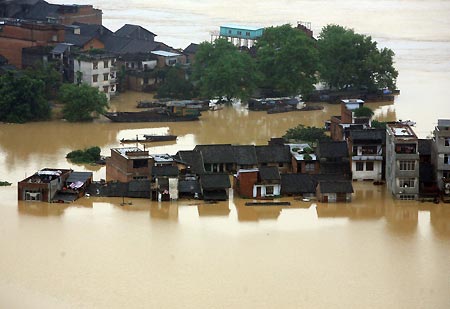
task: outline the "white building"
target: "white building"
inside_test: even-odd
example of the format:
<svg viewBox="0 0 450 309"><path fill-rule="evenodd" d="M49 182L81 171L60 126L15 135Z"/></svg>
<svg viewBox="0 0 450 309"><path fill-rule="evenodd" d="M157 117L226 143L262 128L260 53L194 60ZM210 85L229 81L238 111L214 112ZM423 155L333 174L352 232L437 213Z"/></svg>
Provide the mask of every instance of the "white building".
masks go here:
<svg viewBox="0 0 450 309"><path fill-rule="evenodd" d="M84 53L78 55L74 60L74 83L84 83L97 88L107 96L108 100L116 94L117 86L117 71L115 65L115 57L107 54L94 54Z"/></svg>

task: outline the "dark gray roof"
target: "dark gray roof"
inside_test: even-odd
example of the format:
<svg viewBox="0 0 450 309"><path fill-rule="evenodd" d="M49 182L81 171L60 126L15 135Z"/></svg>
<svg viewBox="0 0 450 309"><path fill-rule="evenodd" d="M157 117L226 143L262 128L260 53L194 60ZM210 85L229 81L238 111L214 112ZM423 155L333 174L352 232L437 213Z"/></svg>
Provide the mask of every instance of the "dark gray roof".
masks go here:
<svg viewBox="0 0 450 309"><path fill-rule="evenodd" d="M200 176L200 184L204 191L205 190L212 190L230 188L231 186L230 180L228 175L226 174L204 174Z"/></svg>
<svg viewBox="0 0 450 309"><path fill-rule="evenodd" d="M95 38L94 37L75 34L72 32L66 30L65 35L65 43L69 43L74 45L78 47L82 47L91 40Z"/></svg>
<svg viewBox="0 0 450 309"><path fill-rule="evenodd" d="M349 155L346 141L327 141L325 142L319 142L319 144L316 152L319 158L337 158L348 157Z"/></svg>
<svg viewBox="0 0 450 309"><path fill-rule="evenodd" d="M345 180L343 181L321 181L319 182L320 190L321 193L354 193L352 183L350 180Z"/></svg>
<svg viewBox="0 0 450 309"><path fill-rule="evenodd" d="M213 144L209 145L197 145L193 150L201 152L204 164L225 163L235 163L234 153L231 144Z"/></svg>
<svg viewBox="0 0 450 309"><path fill-rule="evenodd" d="M100 38L107 35L113 35L113 32L107 28L102 25L93 24L89 24L76 22L72 24L75 25L79 27L80 29L80 34L84 36L94 37L96 38Z"/></svg>
<svg viewBox="0 0 450 309"><path fill-rule="evenodd" d="M15 17L19 18L35 20L47 20L47 17L56 17L58 16L57 12L59 8L59 5L54 4L50 4L44 1L41 1L30 7L30 9L24 12L20 15Z"/></svg>
<svg viewBox="0 0 450 309"><path fill-rule="evenodd" d="M190 166L190 169L192 173L197 174L204 174L205 172L203 160L201 153L196 151L179 151L177 154L180 160Z"/></svg>
<svg viewBox="0 0 450 309"><path fill-rule="evenodd" d="M198 181L199 180L180 180L178 183L178 189L179 193L192 193L190 194L197 193L201 193L200 185Z"/></svg>
<svg viewBox="0 0 450 309"><path fill-rule="evenodd" d="M93 180L92 179L93 177L93 173L91 172L79 172L73 171L69 176L66 181L66 183L73 183L77 181L80 181L84 183L89 179Z"/></svg>
<svg viewBox="0 0 450 309"><path fill-rule="evenodd" d="M73 44L67 43L59 43L52 49L51 53L54 54L61 54L65 52L67 50L71 48L69 47Z"/></svg>
<svg viewBox="0 0 450 309"><path fill-rule="evenodd" d="M205 191L203 194L203 199L205 200L224 201L228 199L227 191L224 189L221 190L209 191Z"/></svg>
<svg viewBox="0 0 450 309"><path fill-rule="evenodd" d="M345 176L350 176L351 174L351 170L350 163L348 162L320 162L320 173L323 174L333 174Z"/></svg>
<svg viewBox="0 0 450 309"><path fill-rule="evenodd" d="M126 24L119 29L114 33L118 36L127 37L135 39L144 40L153 40L156 35L150 31L138 25Z"/></svg>
<svg viewBox="0 0 450 309"><path fill-rule="evenodd" d="M102 37L101 39L105 46L105 50L118 54L137 53L146 53L150 52L154 50L161 49L161 43L152 41L139 40L115 35L110 35Z"/></svg>
<svg viewBox="0 0 450 309"><path fill-rule="evenodd" d="M314 193L315 191L316 185L314 181L310 175L306 174L281 174L281 194L293 194Z"/></svg>
<svg viewBox="0 0 450 309"><path fill-rule="evenodd" d="M183 52L186 53L191 54L195 54L197 52L199 45L200 44L192 43L187 47L185 48Z"/></svg>
<svg viewBox="0 0 450 309"><path fill-rule="evenodd" d="M255 146L251 145L233 145L232 148L235 160L237 164L244 165L256 165L257 163L257 159L256 155Z"/></svg>
<svg viewBox="0 0 450 309"><path fill-rule="evenodd" d="M146 192L150 191L151 183L150 185L150 180L133 180L128 183L128 191L131 192Z"/></svg>
<svg viewBox="0 0 450 309"><path fill-rule="evenodd" d="M418 147L419 155L424 156L429 156L431 155L432 147L432 140L430 139L419 139L418 142Z"/></svg>
<svg viewBox="0 0 450 309"><path fill-rule="evenodd" d="M167 165L163 165L165 166L153 166L152 169L152 176L162 176L173 177L177 177L179 174L178 168L175 166Z"/></svg>
<svg viewBox="0 0 450 309"><path fill-rule="evenodd" d="M255 146L258 163L291 163L291 155L289 146L285 145L276 145L272 146L268 145L262 146Z"/></svg>
<svg viewBox="0 0 450 309"><path fill-rule="evenodd" d="M364 129L362 130L349 130L350 138L353 140L354 144L358 141L370 141L374 143L378 143L382 144L385 140L386 132L384 129Z"/></svg>
<svg viewBox="0 0 450 309"><path fill-rule="evenodd" d="M265 179L266 181L273 180L279 180L281 179L278 168L276 167L260 167L259 170L260 179L264 181Z"/></svg>

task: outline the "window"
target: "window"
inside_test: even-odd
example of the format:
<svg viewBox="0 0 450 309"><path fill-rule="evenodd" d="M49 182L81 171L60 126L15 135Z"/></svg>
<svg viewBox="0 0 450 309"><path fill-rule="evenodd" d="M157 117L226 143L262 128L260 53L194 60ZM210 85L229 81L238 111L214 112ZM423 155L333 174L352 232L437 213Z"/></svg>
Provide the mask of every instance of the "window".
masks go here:
<svg viewBox="0 0 450 309"><path fill-rule="evenodd" d="M363 171L364 169L364 163L362 162L356 162L356 171Z"/></svg>
<svg viewBox="0 0 450 309"><path fill-rule="evenodd" d="M415 200L415 195L405 194L399 196L400 200Z"/></svg>
<svg viewBox="0 0 450 309"><path fill-rule="evenodd" d="M132 160L133 162L133 168L141 168L148 167L148 160L146 159L135 159L137 160Z"/></svg>
<svg viewBox="0 0 450 309"><path fill-rule="evenodd" d="M444 145L448 147L449 145L450 147L450 137L446 137L445 139L444 137Z"/></svg>
<svg viewBox="0 0 450 309"><path fill-rule="evenodd" d="M239 35L242 35L242 31L237 31L238 36Z"/></svg>
<svg viewBox="0 0 450 309"><path fill-rule="evenodd" d="M94 62L93 63L93 69L96 70L98 69L98 62L96 61Z"/></svg>
<svg viewBox="0 0 450 309"><path fill-rule="evenodd" d="M108 68L109 66L109 62L110 61L106 60L104 62L104 68Z"/></svg>
<svg viewBox="0 0 450 309"><path fill-rule="evenodd" d="M308 172L314 172L315 170L315 164L313 163L306 163L305 166L305 171Z"/></svg>
<svg viewBox="0 0 450 309"><path fill-rule="evenodd" d="M98 74L94 74L93 77L93 81L94 83L98 82Z"/></svg>
<svg viewBox="0 0 450 309"><path fill-rule="evenodd" d="M448 164L446 165L450 164L449 159L449 155L448 154L444 154L444 164Z"/></svg>
<svg viewBox="0 0 450 309"><path fill-rule="evenodd" d="M106 93L108 93L109 89L109 87L108 86L104 86L103 88L103 92Z"/></svg>
<svg viewBox="0 0 450 309"><path fill-rule="evenodd" d="M372 155L377 154L377 146L363 146L362 149L362 154L365 155Z"/></svg>
<svg viewBox="0 0 450 309"><path fill-rule="evenodd" d="M374 162L366 162L366 171L373 171L374 169Z"/></svg>
<svg viewBox="0 0 450 309"><path fill-rule="evenodd" d="M450 180L450 171L443 171L443 178L449 178Z"/></svg>
<svg viewBox="0 0 450 309"><path fill-rule="evenodd" d="M413 160L400 160L399 163L399 169L402 171L414 171L415 169L415 161Z"/></svg>
<svg viewBox="0 0 450 309"><path fill-rule="evenodd" d="M272 186L266 186L266 195L273 195L274 193L274 187Z"/></svg>
<svg viewBox="0 0 450 309"><path fill-rule="evenodd" d="M133 180L146 180L149 178L146 176L133 176Z"/></svg>
<svg viewBox="0 0 450 309"><path fill-rule="evenodd" d="M399 181L399 186L403 188L411 188L415 187L415 178L400 178Z"/></svg>
<svg viewBox="0 0 450 309"><path fill-rule="evenodd" d="M250 36L250 32L246 32L246 36L249 37Z"/></svg>
<svg viewBox="0 0 450 309"><path fill-rule="evenodd" d="M284 167L284 163L279 163L278 166L279 167L281 168Z"/></svg>
<svg viewBox="0 0 450 309"><path fill-rule="evenodd" d="M109 78L109 74L108 73L104 73L103 76L104 81L107 81Z"/></svg>

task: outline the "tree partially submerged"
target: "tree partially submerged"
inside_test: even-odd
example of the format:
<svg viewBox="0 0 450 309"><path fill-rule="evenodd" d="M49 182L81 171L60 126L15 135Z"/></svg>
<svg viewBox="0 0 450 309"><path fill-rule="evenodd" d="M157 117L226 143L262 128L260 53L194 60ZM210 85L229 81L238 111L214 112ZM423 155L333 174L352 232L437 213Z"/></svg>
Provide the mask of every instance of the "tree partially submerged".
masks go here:
<svg viewBox="0 0 450 309"><path fill-rule="evenodd" d="M165 77L163 84L158 88L157 92L158 98L188 99L191 99L194 95L194 88L191 82L185 78L185 70L178 67L171 67L168 71Z"/></svg>
<svg viewBox="0 0 450 309"><path fill-rule="evenodd" d="M313 143L330 140L330 138L325 132L327 131L323 128L313 127L309 126L305 127L304 125L300 124L296 127L288 129L283 137L284 139L289 140L301 141L306 142Z"/></svg>
<svg viewBox="0 0 450 309"><path fill-rule="evenodd" d="M320 65L319 69L320 75L320 79L333 89L346 89L350 88L358 90L365 89L371 91L387 88L391 90L395 90L398 73L393 66L393 62L394 52L390 49L386 48L378 49L377 44L370 36L363 35L355 33L354 30L345 28L337 25L328 25L322 29L317 44L319 53Z"/></svg>
<svg viewBox="0 0 450 309"><path fill-rule="evenodd" d="M282 26L266 28L262 36L258 41L256 45L257 51L257 62L258 68L262 74L263 78L261 85L262 88L267 89L278 95L296 95L300 93L306 95L313 91L316 80L316 73L318 66L317 52L314 46L314 41L302 32L287 24Z"/></svg>
<svg viewBox="0 0 450 309"><path fill-rule="evenodd" d="M20 73L9 72L9 73L0 77L0 121L16 123L24 123L30 121L35 121L46 120L50 118L51 111L49 103L45 98L44 92L45 86L43 81L39 79L35 79Z"/></svg>
<svg viewBox="0 0 450 309"><path fill-rule="evenodd" d="M355 117L364 117L371 118L374 114L374 113L370 108L363 106L361 106L353 111Z"/></svg>
<svg viewBox="0 0 450 309"><path fill-rule="evenodd" d="M91 163L95 163L100 160L100 154L101 150L99 147L95 146L82 150L76 150L69 152L66 156L66 158L70 161L74 163L82 164L85 163L87 164Z"/></svg>
<svg viewBox="0 0 450 309"><path fill-rule="evenodd" d="M65 119L71 122L90 121L97 115L105 113L108 106L107 96L103 93L99 92L98 88L95 88L85 84L76 85L74 84L65 84L60 87L59 98L64 104L63 111L63 115Z"/></svg>
<svg viewBox="0 0 450 309"><path fill-rule="evenodd" d="M210 98L219 97L226 97L229 101L233 98L238 98L244 100L248 99L252 94L256 88L256 84L259 76L254 62L248 53L239 51L239 49L231 43L224 39L216 39L214 43L204 42L199 45L195 60L193 72L193 79L202 97Z"/></svg>

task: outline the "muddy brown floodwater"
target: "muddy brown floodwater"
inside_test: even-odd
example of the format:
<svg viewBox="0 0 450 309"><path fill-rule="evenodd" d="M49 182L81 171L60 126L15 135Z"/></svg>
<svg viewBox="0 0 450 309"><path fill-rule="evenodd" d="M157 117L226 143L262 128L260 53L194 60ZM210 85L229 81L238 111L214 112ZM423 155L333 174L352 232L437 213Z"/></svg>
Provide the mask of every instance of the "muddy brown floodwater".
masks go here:
<svg viewBox="0 0 450 309"><path fill-rule="evenodd" d="M249 112L244 106L235 105L213 112L205 112L200 121L185 123L111 123L105 119L81 125L58 121L25 124L0 124L0 179L14 183L11 187L0 187L0 308L450 308L450 206L441 204L393 201L383 186L374 186L370 183L354 183L354 199L350 204L324 204L285 199L292 203L290 207L244 207L244 201L232 196L229 201L210 205L194 200L159 203L143 199L127 199L132 205L120 206L122 199L83 198L70 205L17 202L17 182L45 166L93 171L95 180L105 178L105 167L71 165L64 157L69 151L95 145L100 146L104 155L108 155L111 147L120 147L119 140L142 134L170 132L179 136L176 143L151 144L150 152L175 154L179 150L190 150L197 144L222 143L245 144L263 144L298 124L321 126L330 116L340 114L338 105L325 105L325 110L268 115L263 112ZM209 40L209 31L218 29L219 24L278 25L299 20L311 21L315 34L327 23L340 24L373 36L381 47L387 46L395 51L396 66L400 73L397 84L402 93L393 104L371 103L379 120L411 119L417 122L416 133L421 137L428 136L439 118L450 118L449 98L450 94L450 1L371 1L367 0L317 1L176 1L176 8L167 1L131 1L59 0L52 3L90 3L103 10L103 23L114 31L125 23L139 24L157 34L158 40L183 48L194 42ZM128 92L111 101L112 110L133 110L137 100L146 99L148 95Z"/></svg>

